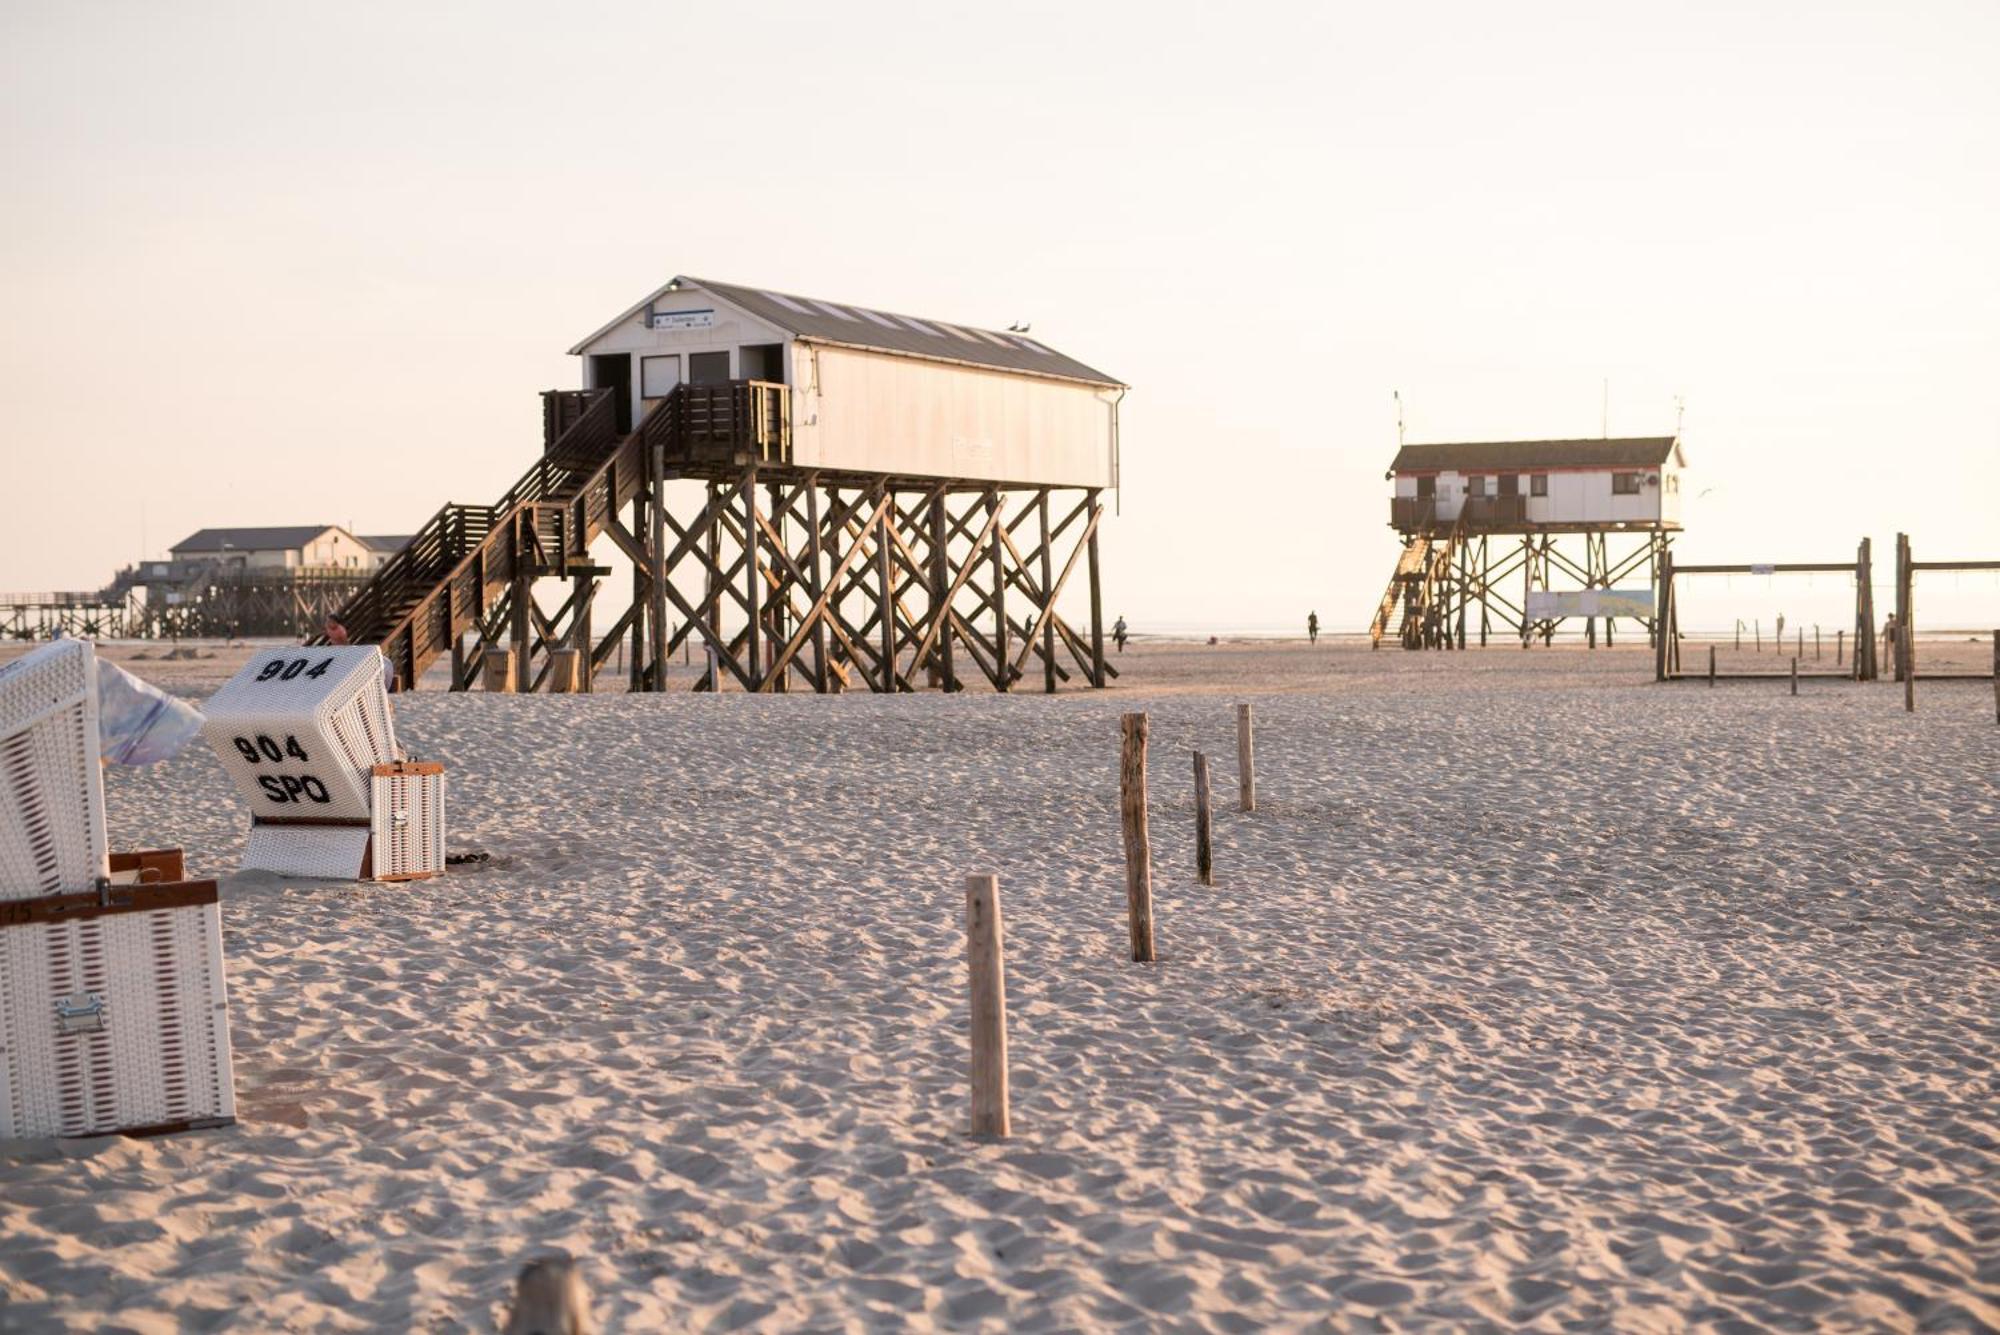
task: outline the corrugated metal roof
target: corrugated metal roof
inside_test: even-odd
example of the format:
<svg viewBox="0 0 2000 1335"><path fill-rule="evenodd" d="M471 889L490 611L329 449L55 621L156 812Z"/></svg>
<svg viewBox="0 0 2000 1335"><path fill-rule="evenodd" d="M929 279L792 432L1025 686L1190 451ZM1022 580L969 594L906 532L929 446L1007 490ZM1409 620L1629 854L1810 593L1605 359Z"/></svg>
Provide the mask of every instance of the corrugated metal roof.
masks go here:
<svg viewBox="0 0 2000 1335"><path fill-rule="evenodd" d="M335 526L321 524L312 526L225 528L204 528L168 549L173 552L214 552L228 548L241 551L259 551L301 549Z"/></svg>
<svg viewBox="0 0 2000 1335"><path fill-rule="evenodd" d="M982 329L954 322L905 316L860 306L683 276L673 280L569 350L576 354L671 290L693 288L701 290L798 339L1122 388L1122 381L1053 350L1027 334Z"/></svg>
<svg viewBox="0 0 2000 1335"><path fill-rule="evenodd" d="M1676 437L1624 438L1406 444L1398 451L1391 469L1396 472L1467 471L1506 471L1541 468L1639 468L1660 466L1676 451Z"/></svg>

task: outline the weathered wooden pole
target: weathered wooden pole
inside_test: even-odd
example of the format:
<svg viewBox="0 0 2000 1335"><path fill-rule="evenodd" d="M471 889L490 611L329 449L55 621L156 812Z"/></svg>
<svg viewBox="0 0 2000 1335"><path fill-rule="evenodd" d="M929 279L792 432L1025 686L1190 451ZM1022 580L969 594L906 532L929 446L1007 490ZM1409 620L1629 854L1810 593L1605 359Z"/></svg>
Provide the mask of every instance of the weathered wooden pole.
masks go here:
<svg viewBox="0 0 2000 1335"><path fill-rule="evenodd" d="M1761 653L1761 618L1755 622L1755 644L1756 652Z"/></svg>
<svg viewBox="0 0 2000 1335"><path fill-rule="evenodd" d="M1993 636L1994 644L1993 664L1994 672L1993 678L1996 714L1996 723L2000 723L2000 629L1996 629Z"/></svg>
<svg viewBox="0 0 2000 1335"><path fill-rule="evenodd" d="M1844 659L1844 628L1836 632L1836 666L1841 666Z"/></svg>
<svg viewBox="0 0 2000 1335"><path fill-rule="evenodd" d="M1242 702L1237 708L1238 754L1240 809L1245 812L1255 811L1255 789L1253 723L1252 705Z"/></svg>
<svg viewBox="0 0 2000 1335"><path fill-rule="evenodd" d="M1903 664L1906 712L1914 712L1915 704L1914 698L1915 668L1911 628L1907 622L1900 622L1898 628L1901 645L1901 656Z"/></svg>
<svg viewBox="0 0 2000 1335"><path fill-rule="evenodd" d="M1146 781L1146 754L1149 717L1144 713L1123 714L1120 780L1120 807L1124 841L1128 902L1128 922L1131 956L1135 962L1154 962L1155 954L1151 890Z"/></svg>
<svg viewBox="0 0 2000 1335"><path fill-rule="evenodd" d="M1816 623L1815 628L1815 662L1822 661L1823 651L1821 631L1820 626Z"/></svg>
<svg viewBox="0 0 2000 1335"><path fill-rule="evenodd" d="M1790 694L1794 696L1798 695L1798 671L1799 659L1796 655L1791 659L1790 676Z"/></svg>
<svg viewBox="0 0 2000 1335"><path fill-rule="evenodd" d="M1009 1092L1003 930L996 875L978 874L966 877L967 954L970 980L970 1132L975 1136L1004 1138L1010 1134Z"/></svg>
<svg viewBox="0 0 2000 1335"><path fill-rule="evenodd" d="M1211 791L1207 762L1204 754L1196 750L1193 754L1195 795L1197 877L1202 885L1212 885Z"/></svg>
<svg viewBox="0 0 2000 1335"><path fill-rule="evenodd" d="M1716 646L1710 644L1708 655L1708 671L1707 678L1709 687L1714 687L1716 680L1716 663L1717 655Z"/></svg>

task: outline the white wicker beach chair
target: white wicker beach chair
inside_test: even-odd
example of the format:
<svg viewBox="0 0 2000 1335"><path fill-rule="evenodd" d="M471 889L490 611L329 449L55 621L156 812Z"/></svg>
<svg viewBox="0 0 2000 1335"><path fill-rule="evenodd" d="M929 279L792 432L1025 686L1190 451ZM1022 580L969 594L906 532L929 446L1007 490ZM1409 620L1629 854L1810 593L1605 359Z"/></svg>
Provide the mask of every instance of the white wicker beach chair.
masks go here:
<svg viewBox="0 0 2000 1335"><path fill-rule="evenodd" d="M89 642L69 640L46 645L0 668L0 797L4 797L8 819L0 827L0 900L88 890L105 874L106 834L97 713L95 655Z"/></svg>
<svg viewBox="0 0 2000 1335"><path fill-rule="evenodd" d="M207 702L204 735L253 809L253 823L243 867L325 879L414 879L434 874L443 867L443 766L400 764L380 650L370 646L269 649L257 655Z"/></svg>
<svg viewBox="0 0 2000 1335"><path fill-rule="evenodd" d="M86 642L70 641L41 648L0 670L0 963L0 1138L158 1132L227 1123L235 1116L217 887L214 881L186 881L179 850L107 856L96 709L94 652Z"/></svg>

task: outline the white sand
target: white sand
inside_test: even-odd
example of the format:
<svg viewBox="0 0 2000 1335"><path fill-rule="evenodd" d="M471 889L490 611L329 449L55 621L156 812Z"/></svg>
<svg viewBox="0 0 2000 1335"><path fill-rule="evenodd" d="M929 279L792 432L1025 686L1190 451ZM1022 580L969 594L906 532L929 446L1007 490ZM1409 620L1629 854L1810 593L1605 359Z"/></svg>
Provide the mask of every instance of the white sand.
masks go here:
<svg viewBox="0 0 2000 1335"><path fill-rule="evenodd" d="M492 1330L519 1261L552 1246L582 1255L609 1329L1245 1329L1453 1325L1965 1328L2000 1324L2000 737L1987 684L1934 685L1912 718L1892 685L1652 686L1646 651L1431 655L1231 646L1134 650L1122 690L1023 697L401 697L397 719L411 750L451 765L451 846L493 853L488 868L411 888L224 877L240 1127L155 1141L17 1142L0 1154L0 1329ZM965 1138L962 872L1002 876L1016 1137L998 1145ZM200 872L234 867L246 818L209 755L195 752L159 769L110 775L118 844L184 843ZM1126 963L1116 797L1117 713L1153 715L1152 811L1162 964ZM1219 802L1215 888L1192 882L1190 746L1214 756L1219 797L1234 796L1233 697L1258 705L1259 812Z"/></svg>

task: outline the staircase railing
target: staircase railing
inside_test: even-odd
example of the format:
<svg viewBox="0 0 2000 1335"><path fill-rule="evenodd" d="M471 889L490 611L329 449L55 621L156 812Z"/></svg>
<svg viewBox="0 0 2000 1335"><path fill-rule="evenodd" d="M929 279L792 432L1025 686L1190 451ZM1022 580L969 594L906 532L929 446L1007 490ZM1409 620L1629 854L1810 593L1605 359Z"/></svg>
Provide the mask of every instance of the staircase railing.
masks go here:
<svg viewBox="0 0 2000 1335"><path fill-rule="evenodd" d="M612 391L553 391L544 397L544 455L491 507L445 505L341 610L337 617L353 642L379 644L403 683L412 685L433 658L449 650L456 636L488 611L492 591L523 573L514 569L517 551L556 566L587 556L589 545L640 484L649 447L659 443L674 460L752 455L762 463L790 461L789 393L781 383L740 381L677 388L651 410L635 431L621 437L616 428L616 402Z"/></svg>

